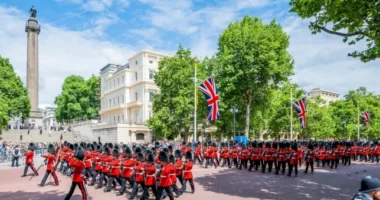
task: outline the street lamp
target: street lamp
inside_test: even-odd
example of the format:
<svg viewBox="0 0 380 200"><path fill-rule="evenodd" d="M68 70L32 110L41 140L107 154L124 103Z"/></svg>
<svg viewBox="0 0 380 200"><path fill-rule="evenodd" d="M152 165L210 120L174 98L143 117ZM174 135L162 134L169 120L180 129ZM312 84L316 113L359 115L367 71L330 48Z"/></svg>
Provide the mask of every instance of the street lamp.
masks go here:
<svg viewBox="0 0 380 200"><path fill-rule="evenodd" d="M343 137L345 140L345 134L346 120L344 119L342 120L343 128Z"/></svg>
<svg viewBox="0 0 380 200"><path fill-rule="evenodd" d="M234 122L233 127L234 139L235 141L236 131L236 122L235 115L238 111L237 107L234 105L232 105L230 110L233 114Z"/></svg>

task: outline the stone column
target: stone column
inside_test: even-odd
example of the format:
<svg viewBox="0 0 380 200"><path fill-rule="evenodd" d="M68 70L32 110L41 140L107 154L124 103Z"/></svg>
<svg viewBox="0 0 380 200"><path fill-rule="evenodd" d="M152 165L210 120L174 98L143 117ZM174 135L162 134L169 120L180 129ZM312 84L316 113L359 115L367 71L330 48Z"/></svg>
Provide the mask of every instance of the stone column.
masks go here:
<svg viewBox="0 0 380 200"><path fill-rule="evenodd" d="M29 19L25 28L25 30L27 33L27 87L31 105L31 111L34 112L38 111L38 97L39 81L38 68L38 36L40 32L40 27L38 24L38 22L35 17L31 16Z"/></svg>

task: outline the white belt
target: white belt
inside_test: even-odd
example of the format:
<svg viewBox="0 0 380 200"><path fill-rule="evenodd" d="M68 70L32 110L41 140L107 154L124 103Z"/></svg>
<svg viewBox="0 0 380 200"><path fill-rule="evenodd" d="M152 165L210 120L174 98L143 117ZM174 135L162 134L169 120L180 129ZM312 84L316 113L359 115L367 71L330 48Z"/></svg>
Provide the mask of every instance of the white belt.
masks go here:
<svg viewBox="0 0 380 200"><path fill-rule="evenodd" d="M122 168L129 169L133 169L133 167L124 167Z"/></svg>
<svg viewBox="0 0 380 200"><path fill-rule="evenodd" d="M191 172L191 170L185 170L182 172Z"/></svg>

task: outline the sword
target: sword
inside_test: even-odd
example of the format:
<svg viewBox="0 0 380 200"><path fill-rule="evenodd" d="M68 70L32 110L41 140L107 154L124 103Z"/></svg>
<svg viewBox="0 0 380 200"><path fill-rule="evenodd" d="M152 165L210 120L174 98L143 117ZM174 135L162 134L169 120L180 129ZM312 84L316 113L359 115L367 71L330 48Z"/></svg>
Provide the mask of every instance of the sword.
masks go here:
<svg viewBox="0 0 380 200"><path fill-rule="evenodd" d="M42 163L36 171L37 173L39 170L43 165ZM29 181L33 178L36 173L34 173L30 179L29 180Z"/></svg>

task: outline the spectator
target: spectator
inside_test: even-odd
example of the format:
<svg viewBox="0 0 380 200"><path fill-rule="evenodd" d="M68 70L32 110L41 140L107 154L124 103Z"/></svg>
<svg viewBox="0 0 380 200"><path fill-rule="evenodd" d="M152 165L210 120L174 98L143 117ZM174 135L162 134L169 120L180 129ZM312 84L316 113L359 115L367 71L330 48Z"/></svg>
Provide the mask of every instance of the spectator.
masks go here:
<svg viewBox="0 0 380 200"><path fill-rule="evenodd" d="M21 154L21 151L18 145L16 145L12 152L12 166L10 167L14 167L14 164L16 160L16 167L17 167L19 166L18 161Z"/></svg>
<svg viewBox="0 0 380 200"><path fill-rule="evenodd" d="M370 177L372 176L368 176L361 180L361 188L360 188L358 193L351 199L353 200L380 200L380 181L376 178Z"/></svg>

